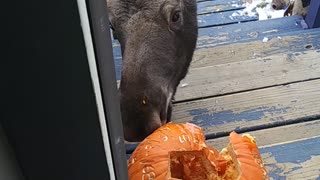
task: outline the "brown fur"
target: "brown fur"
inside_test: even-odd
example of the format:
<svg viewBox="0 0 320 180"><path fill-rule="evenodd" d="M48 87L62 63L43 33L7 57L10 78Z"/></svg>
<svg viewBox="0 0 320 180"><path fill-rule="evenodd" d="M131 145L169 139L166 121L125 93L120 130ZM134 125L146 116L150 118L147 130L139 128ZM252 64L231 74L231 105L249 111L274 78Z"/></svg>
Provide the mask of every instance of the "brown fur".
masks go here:
<svg viewBox="0 0 320 180"><path fill-rule="evenodd" d="M120 100L125 139L129 141L141 141L156 129L171 119L172 99L181 80L186 76L193 54L196 44L198 31L197 26L197 11L196 0L108 0L109 18L121 46L123 61L120 88Z"/></svg>
<svg viewBox="0 0 320 180"><path fill-rule="evenodd" d="M272 3L272 7L277 10L284 9L287 7L288 7L284 14L284 16L288 16L297 15L306 16L308 11L309 6L303 7L303 5L302 0L296 0L291 3L290 2L289 0L273 0Z"/></svg>
<svg viewBox="0 0 320 180"><path fill-rule="evenodd" d="M290 5L290 1L288 0L272 0L272 4L271 4L273 9L278 10L283 9L288 6Z"/></svg>
<svg viewBox="0 0 320 180"><path fill-rule="evenodd" d="M308 11L309 6L305 7L303 7L302 2L301 0L295 0L292 11L292 15L297 15L306 16Z"/></svg>

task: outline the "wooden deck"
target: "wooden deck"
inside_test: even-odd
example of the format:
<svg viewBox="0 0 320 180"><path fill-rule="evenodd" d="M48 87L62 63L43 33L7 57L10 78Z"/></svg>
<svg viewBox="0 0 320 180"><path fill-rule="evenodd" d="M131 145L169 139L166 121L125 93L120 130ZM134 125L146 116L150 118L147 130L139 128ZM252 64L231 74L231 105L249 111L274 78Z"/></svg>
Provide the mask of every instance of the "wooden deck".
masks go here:
<svg viewBox="0 0 320 180"><path fill-rule="evenodd" d="M303 18L299 16L288 17L263 21L256 21L258 17L242 18L235 18L229 17L232 13L242 8L240 0L214 0L208 1L198 0L199 36L194 58L187 76L178 88L174 105L173 116L174 122L191 122L202 127L206 133L208 143L220 150L227 144L229 132L234 130L240 133L247 132L255 136L265 163L272 179L279 180L283 179L304 180L320 180L320 33L320 29L304 29L301 23ZM113 41L114 53L118 81L120 79L121 61L120 47L117 41ZM128 144L128 155L132 151L135 145ZM267 42L262 41L265 37L269 38Z"/></svg>

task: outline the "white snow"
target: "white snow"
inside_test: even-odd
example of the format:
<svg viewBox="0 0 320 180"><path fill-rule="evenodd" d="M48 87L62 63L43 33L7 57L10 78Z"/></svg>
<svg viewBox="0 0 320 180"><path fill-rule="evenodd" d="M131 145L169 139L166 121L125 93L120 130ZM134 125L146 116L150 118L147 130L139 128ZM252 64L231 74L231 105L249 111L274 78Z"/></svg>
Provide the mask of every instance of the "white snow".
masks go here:
<svg viewBox="0 0 320 180"><path fill-rule="evenodd" d="M188 83L185 83L181 84L181 86L182 88L188 86Z"/></svg>
<svg viewBox="0 0 320 180"><path fill-rule="evenodd" d="M271 5L272 1L273 0L252 0L252 3L248 3L248 2L243 4L245 8L245 9L240 10L232 14L233 17L240 16L258 17L260 19L258 20L263 20L276 18L280 18L284 16L285 9L281 10L274 10Z"/></svg>
<svg viewBox="0 0 320 180"><path fill-rule="evenodd" d="M262 41L263 42L268 42L269 38L268 37L264 37Z"/></svg>
<svg viewBox="0 0 320 180"><path fill-rule="evenodd" d="M237 4L231 4L232 7L236 7L237 8L242 6L238 4Z"/></svg>

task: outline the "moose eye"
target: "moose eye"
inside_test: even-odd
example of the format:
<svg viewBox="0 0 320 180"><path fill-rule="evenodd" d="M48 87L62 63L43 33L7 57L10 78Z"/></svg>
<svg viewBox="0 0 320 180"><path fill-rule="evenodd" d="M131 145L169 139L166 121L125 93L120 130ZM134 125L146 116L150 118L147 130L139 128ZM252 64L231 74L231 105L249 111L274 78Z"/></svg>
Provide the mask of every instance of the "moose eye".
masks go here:
<svg viewBox="0 0 320 180"><path fill-rule="evenodd" d="M175 13L174 11L173 17L172 15L171 21L175 23L175 22L179 21L180 17L180 11L176 11Z"/></svg>

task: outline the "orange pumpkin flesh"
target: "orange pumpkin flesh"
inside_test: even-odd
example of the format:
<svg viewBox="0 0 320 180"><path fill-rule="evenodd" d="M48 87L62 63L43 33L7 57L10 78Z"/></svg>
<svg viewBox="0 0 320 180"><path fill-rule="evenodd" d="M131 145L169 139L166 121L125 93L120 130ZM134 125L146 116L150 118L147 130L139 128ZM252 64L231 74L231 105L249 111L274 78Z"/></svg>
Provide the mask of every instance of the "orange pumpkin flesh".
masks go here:
<svg viewBox="0 0 320 180"><path fill-rule="evenodd" d="M241 136L234 132L230 133L230 138L228 146L219 153L216 149L206 145L204 133L201 128L191 123L181 124L168 123L155 131L144 140L139 145L130 157L128 164L129 180L160 179L158 180L166 179L177 180L181 179L188 180L196 180L201 179L206 180L219 180L250 179L258 180L269 179L261 159L257 145L253 138L248 134Z"/></svg>
<svg viewBox="0 0 320 180"><path fill-rule="evenodd" d="M253 137L248 134L244 134L241 136L233 131L230 135L230 141L227 147L222 150L220 154L227 159L231 159L233 163L233 166L229 166L231 169L228 171L237 172L239 179L269 179L268 175L265 168L257 146L255 141Z"/></svg>
<svg viewBox="0 0 320 180"><path fill-rule="evenodd" d="M173 151L169 152L169 160L170 158L168 175L167 176L173 178L171 179L176 179L193 180L212 179L216 178L218 173L217 173L216 169L207 158L203 148L202 150L196 151Z"/></svg>

